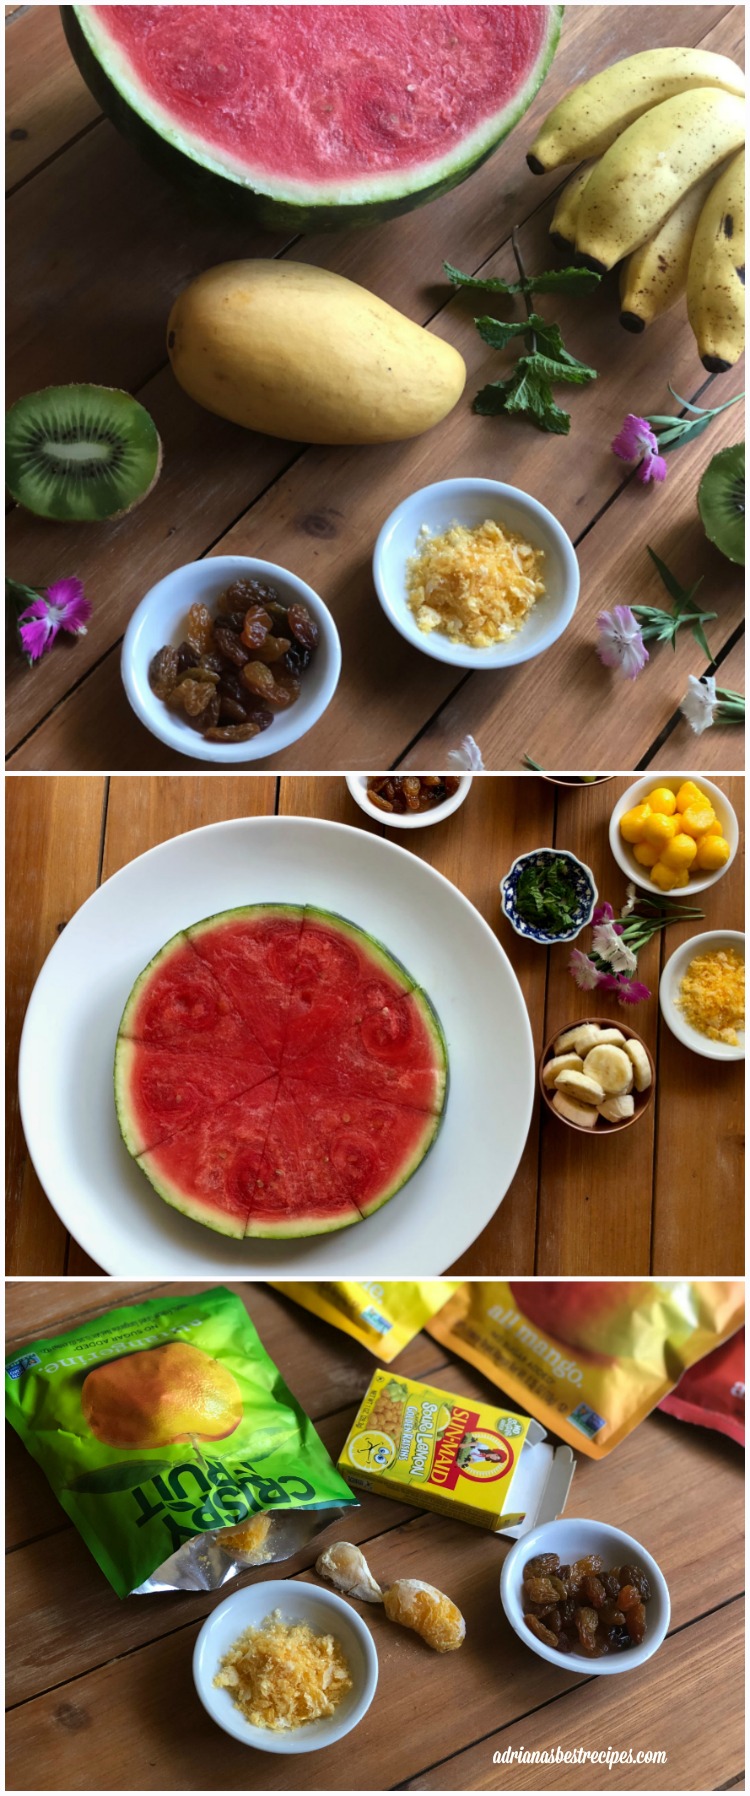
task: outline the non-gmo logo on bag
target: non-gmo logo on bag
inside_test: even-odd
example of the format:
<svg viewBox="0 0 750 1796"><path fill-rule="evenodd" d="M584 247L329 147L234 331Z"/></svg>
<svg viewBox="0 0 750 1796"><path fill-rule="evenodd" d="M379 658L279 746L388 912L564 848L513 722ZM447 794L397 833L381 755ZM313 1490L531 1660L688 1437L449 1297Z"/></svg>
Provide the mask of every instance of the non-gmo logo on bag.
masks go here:
<svg viewBox="0 0 750 1796"><path fill-rule="evenodd" d="M40 1357L33 1353L23 1356L15 1361L8 1364L6 1368L7 1375L12 1379L17 1380L24 1371L41 1364Z"/></svg>

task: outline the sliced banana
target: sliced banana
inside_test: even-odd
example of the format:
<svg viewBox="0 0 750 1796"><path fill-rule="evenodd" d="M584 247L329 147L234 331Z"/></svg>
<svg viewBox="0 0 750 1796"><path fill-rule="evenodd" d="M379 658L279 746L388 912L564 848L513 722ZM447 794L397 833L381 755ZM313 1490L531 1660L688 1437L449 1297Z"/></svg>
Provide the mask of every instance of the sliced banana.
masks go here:
<svg viewBox="0 0 750 1796"><path fill-rule="evenodd" d="M620 1095L607 1097L598 1107L598 1114L607 1121L614 1123L631 1117L634 1113L634 1098L628 1094Z"/></svg>
<svg viewBox="0 0 750 1796"><path fill-rule="evenodd" d="M567 1095L584 1103L596 1105L604 1099L606 1094L605 1090L596 1078L574 1071L564 1071L558 1075L555 1081L555 1088Z"/></svg>
<svg viewBox="0 0 750 1796"><path fill-rule="evenodd" d="M640 1093L650 1088L652 1079L650 1063L645 1049L639 1041L629 1039L625 1045L625 1050L632 1063L634 1080L636 1088Z"/></svg>
<svg viewBox="0 0 750 1796"><path fill-rule="evenodd" d="M542 1072L543 1083L550 1086L554 1086L558 1074L564 1071L574 1071L579 1073L583 1072L583 1061L578 1054L572 1052L555 1056L545 1063Z"/></svg>
<svg viewBox="0 0 750 1796"><path fill-rule="evenodd" d="M578 1026L575 1035L575 1051L585 1058L586 1054L598 1043L600 1035L600 1026L595 1024L587 1023Z"/></svg>
<svg viewBox="0 0 750 1796"><path fill-rule="evenodd" d="M596 1041L591 1043L591 1046L602 1046L613 1045L625 1047L626 1043L626 1039L620 1031L614 1027L604 1029L597 1029L597 1036Z"/></svg>
<svg viewBox="0 0 750 1796"><path fill-rule="evenodd" d="M554 1042L554 1053L557 1057L571 1050L577 1052L576 1040L583 1025L579 1024L561 1034Z"/></svg>
<svg viewBox="0 0 750 1796"><path fill-rule="evenodd" d="M565 1119L583 1128L591 1129L597 1125L598 1111L592 1105L579 1103L568 1097L562 1091L557 1090L552 1100L552 1107Z"/></svg>
<svg viewBox="0 0 750 1796"><path fill-rule="evenodd" d="M618 1095L627 1091L631 1081L631 1062L626 1052L618 1046L605 1046L599 1045L593 1047L584 1060L584 1076L598 1084L603 1088L602 1096Z"/></svg>

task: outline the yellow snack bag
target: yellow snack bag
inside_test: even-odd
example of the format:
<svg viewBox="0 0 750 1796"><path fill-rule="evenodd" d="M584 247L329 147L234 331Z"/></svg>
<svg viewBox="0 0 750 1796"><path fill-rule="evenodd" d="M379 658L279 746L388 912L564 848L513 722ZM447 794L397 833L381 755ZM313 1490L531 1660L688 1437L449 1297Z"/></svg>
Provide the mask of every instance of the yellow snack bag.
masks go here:
<svg viewBox="0 0 750 1796"><path fill-rule="evenodd" d="M352 1486L492 1530L525 1532L538 1521L549 1519L563 1509L575 1465L568 1448L553 1449L538 1422L493 1403L456 1395L412 1379L378 1369L374 1374L338 1460L338 1469Z"/></svg>
<svg viewBox="0 0 750 1796"><path fill-rule="evenodd" d="M306 1309L349 1335L388 1365L399 1354L460 1286L460 1281L447 1279L411 1281L272 1282L273 1287Z"/></svg>
<svg viewBox="0 0 750 1796"><path fill-rule="evenodd" d="M483 1372L513 1400L528 1407L545 1426L592 1458L602 1458L614 1448L674 1387L682 1373L741 1327L744 1319L744 1287L741 1280L694 1280L586 1281L533 1279L521 1281L480 1281L464 1284L427 1326L428 1333Z"/></svg>

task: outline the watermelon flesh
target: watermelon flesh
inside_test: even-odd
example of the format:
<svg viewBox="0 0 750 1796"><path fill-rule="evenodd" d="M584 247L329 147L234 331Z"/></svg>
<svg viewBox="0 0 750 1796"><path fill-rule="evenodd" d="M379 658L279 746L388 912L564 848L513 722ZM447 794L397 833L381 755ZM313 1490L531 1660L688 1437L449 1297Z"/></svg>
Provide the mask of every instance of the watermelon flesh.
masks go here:
<svg viewBox="0 0 750 1796"><path fill-rule="evenodd" d="M447 1056L442 1029L427 997L389 952L349 921L310 907L257 905L209 918L172 938L138 978L123 1013L114 1061L117 1115L126 1146L162 1198L195 1219L230 1236L310 1235L353 1224L388 1200L416 1171L439 1130L447 1094Z"/></svg>
<svg viewBox="0 0 750 1796"><path fill-rule="evenodd" d="M490 153L526 110L545 75L559 36L561 6L339 5L302 6L190 5L75 6L63 8L67 38L85 79L115 123L149 150L170 158L171 172L188 179L192 164L205 191L233 188L263 224L278 228L362 222L408 209L458 183Z"/></svg>

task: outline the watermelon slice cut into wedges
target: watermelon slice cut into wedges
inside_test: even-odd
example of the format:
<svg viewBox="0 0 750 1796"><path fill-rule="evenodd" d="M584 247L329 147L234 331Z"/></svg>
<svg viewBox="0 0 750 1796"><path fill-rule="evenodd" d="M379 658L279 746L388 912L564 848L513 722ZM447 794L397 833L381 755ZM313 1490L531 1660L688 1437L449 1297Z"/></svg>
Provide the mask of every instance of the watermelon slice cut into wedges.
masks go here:
<svg viewBox="0 0 750 1796"><path fill-rule="evenodd" d="M126 1146L162 1198L196 1220L232 1236L308 1235L351 1225L387 1201L413 1176L439 1131L447 1095L447 1051L442 1028L430 1002L405 969L384 947L348 920L312 907L264 904L219 914L178 933L153 960L136 982L123 1014L114 1064L117 1116Z"/></svg>
<svg viewBox="0 0 750 1796"><path fill-rule="evenodd" d="M545 76L557 45L563 7L556 5L139 5L70 5L62 8L67 41L84 79L110 119L166 173L217 209L244 215L265 229L301 230L369 223L410 210L456 186L489 156L526 111Z"/></svg>

